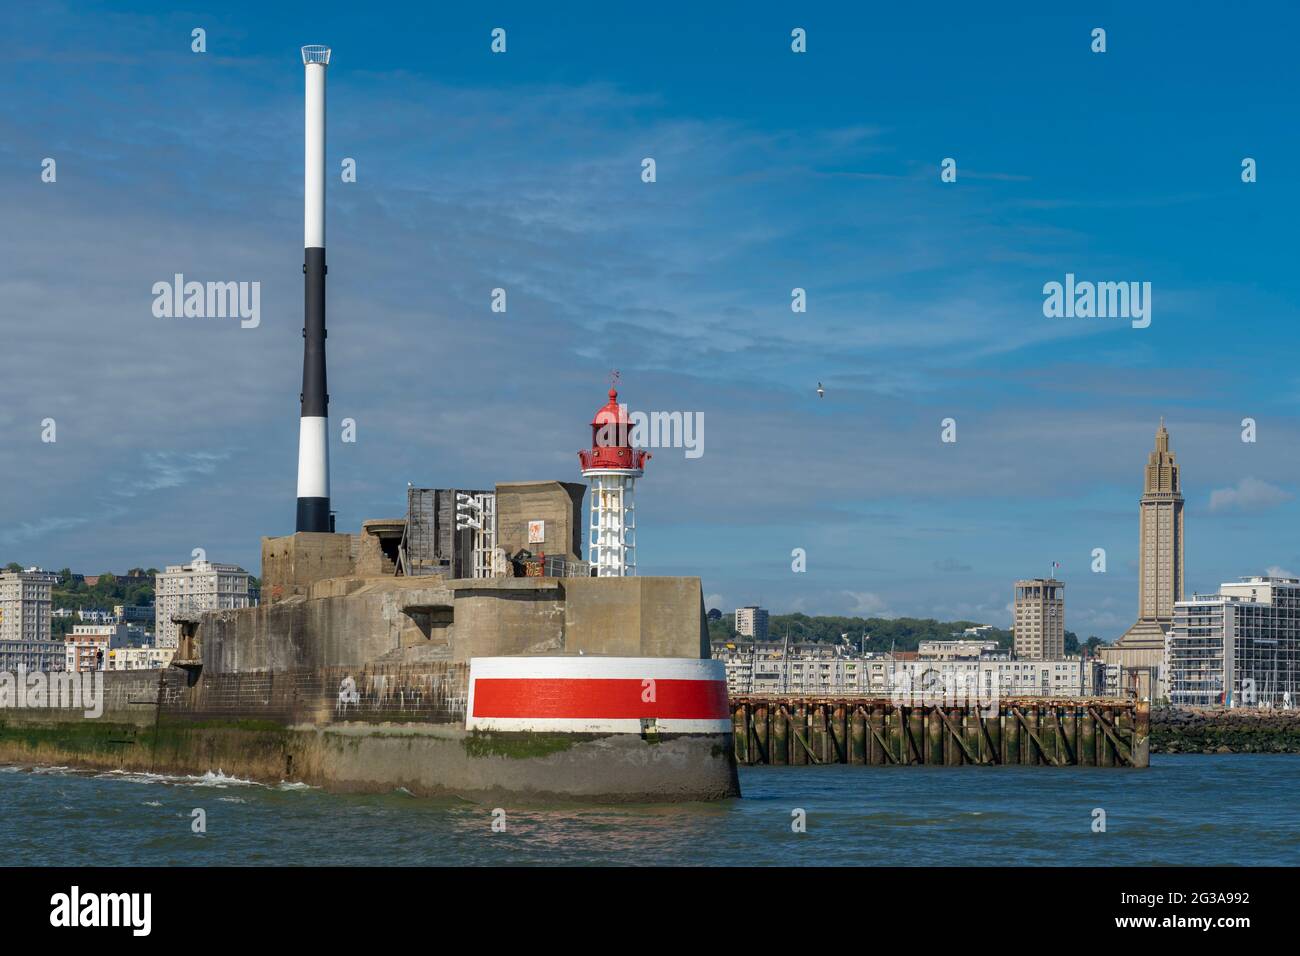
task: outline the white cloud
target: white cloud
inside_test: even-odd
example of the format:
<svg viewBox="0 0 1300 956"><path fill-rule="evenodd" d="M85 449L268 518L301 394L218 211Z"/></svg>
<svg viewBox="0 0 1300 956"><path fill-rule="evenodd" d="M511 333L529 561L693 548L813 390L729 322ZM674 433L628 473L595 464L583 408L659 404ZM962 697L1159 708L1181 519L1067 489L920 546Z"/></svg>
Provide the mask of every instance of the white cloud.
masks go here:
<svg viewBox="0 0 1300 956"><path fill-rule="evenodd" d="M1246 477L1241 479L1235 487L1216 489L1211 492L1209 506L1211 512L1240 510L1245 511L1261 510L1277 506L1294 497L1290 492L1254 477Z"/></svg>
<svg viewBox="0 0 1300 956"><path fill-rule="evenodd" d="M852 603L848 609L851 614L876 616L881 617L889 617L893 616L888 610L885 600L874 592L845 590L844 594L848 596Z"/></svg>

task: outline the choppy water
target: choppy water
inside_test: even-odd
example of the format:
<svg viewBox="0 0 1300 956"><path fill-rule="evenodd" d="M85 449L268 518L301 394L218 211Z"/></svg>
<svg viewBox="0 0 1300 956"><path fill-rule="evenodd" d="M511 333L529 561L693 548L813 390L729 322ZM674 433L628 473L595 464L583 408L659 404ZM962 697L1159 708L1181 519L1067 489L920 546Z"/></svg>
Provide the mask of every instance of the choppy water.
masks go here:
<svg viewBox="0 0 1300 956"><path fill-rule="evenodd" d="M746 768L740 774L746 798L721 803L622 807L504 807L506 831L492 832L492 808L451 800L418 799L403 793L345 797L295 785L269 787L218 777L182 778L11 768L0 769L0 864L119 865L498 865L502 864L757 865L983 865L1294 865L1300 862L1300 755L1155 755L1148 771L1077 768ZM206 811L207 834L191 833L191 810ZM1106 810L1106 833L1092 833L1093 808ZM806 811L807 833L790 829L793 809Z"/></svg>

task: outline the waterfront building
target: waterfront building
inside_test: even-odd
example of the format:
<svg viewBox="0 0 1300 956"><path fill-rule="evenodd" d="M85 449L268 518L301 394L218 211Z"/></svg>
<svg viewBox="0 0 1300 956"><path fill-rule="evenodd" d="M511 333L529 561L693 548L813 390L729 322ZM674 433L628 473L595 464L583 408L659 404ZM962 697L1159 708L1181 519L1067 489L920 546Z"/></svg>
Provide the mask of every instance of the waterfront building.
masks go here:
<svg viewBox="0 0 1300 956"><path fill-rule="evenodd" d="M1300 578L1256 576L1221 585L1218 594L1195 596L1175 603L1167 649L1169 701L1177 706L1211 706L1285 708L1300 706Z"/></svg>
<svg viewBox="0 0 1300 956"><path fill-rule="evenodd" d="M738 635L762 642L768 638L769 628L769 612L765 609L755 606L747 606L735 610L735 630Z"/></svg>
<svg viewBox="0 0 1300 956"><path fill-rule="evenodd" d="M179 626L172 621L172 615L183 612L245 608L250 606L249 587L250 574L238 566L211 562L206 560L196 560L190 564L169 566L157 575L155 586L155 646L177 648L179 640Z"/></svg>
<svg viewBox="0 0 1300 956"><path fill-rule="evenodd" d="M1053 578L1037 578L1016 581L1014 592L1014 655L1019 660L1058 660L1065 658L1065 634L1064 583Z"/></svg>
<svg viewBox="0 0 1300 956"><path fill-rule="evenodd" d="M733 641L722 641L712 643L712 658L724 661L728 693L733 696L751 693L754 657L752 644Z"/></svg>
<svg viewBox="0 0 1300 956"><path fill-rule="evenodd" d="M920 641L918 645L918 658L930 660L958 660L1009 659L1010 655L998 645L997 641L981 640L951 639L953 640L932 640Z"/></svg>
<svg viewBox="0 0 1300 956"><path fill-rule="evenodd" d="M914 693L939 693L946 689L963 689L986 700L996 697L1056 697L1091 696L1098 693L1092 668L1080 657L1063 658L1047 660L993 659L957 660L917 660L895 662L891 672L882 672L881 677L888 675L896 687L910 687Z"/></svg>
<svg viewBox="0 0 1300 956"><path fill-rule="evenodd" d="M927 642L926 652L858 652L849 645L818 642L767 641L716 641L712 656L724 662L731 695L858 696L890 697L902 687L920 693L962 688L975 695L1050 697L1091 696L1106 693L1105 672L1094 659L1076 657L1028 661L1009 658L994 642L979 642L979 653L947 647L954 642Z"/></svg>
<svg viewBox="0 0 1300 956"><path fill-rule="evenodd" d="M824 694L857 693L862 658L848 646L817 642L793 642L771 639L759 641L726 641L714 643L712 656L725 663L729 692L735 694Z"/></svg>
<svg viewBox="0 0 1300 956"><path fill-rule="evenodd" d="M1184 596L1184 569L1183 504L1180 471L1162 418L1157 431L1154 450L1149 454L1144 474L1144 489L1140 504L1139 591L1138 619L1114 644L1099 650L1104 660L1119 667L1123 688L1142 697L1161 699L1166 696L1165 671L1166 638L1172 626L1176 605Z"/></svg>

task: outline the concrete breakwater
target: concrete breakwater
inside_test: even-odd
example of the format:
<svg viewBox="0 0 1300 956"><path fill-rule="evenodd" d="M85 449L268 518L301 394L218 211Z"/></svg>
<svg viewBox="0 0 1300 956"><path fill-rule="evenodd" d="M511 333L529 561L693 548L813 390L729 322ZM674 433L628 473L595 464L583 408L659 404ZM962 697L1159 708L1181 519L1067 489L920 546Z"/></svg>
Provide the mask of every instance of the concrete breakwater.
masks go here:
<svg viewBox="0 0 1300 956"><path fill-rule="evenodd" d="M1160 753L1300 753L1300 711L1259 710L1248 708L1181 708L1159 707L1152 710L1151 752Z"/></svg>
<svg viewBox="0 0 1300 956"><path fill-rule="evenodd" d="M921 702L907 706L886 698L801 698L753 696L731 699L736 761L741 764L808 765L836 763L862 765L1014 765L1128 767L1148 767L1149 712L1147 703L1107 698L1011 698L989 706Z"/></svg>
<svg viewBox="0 0 1300 956"><path fill-rule="evenodd" d="M103 714L88 720L81 709L0 707L0 761L175 774L223 773L261 782L298 781L332 790L456 795L476 800L558 799L596 802L708 800L739 795L722 664L710 660L700 583L696 578L606 577L449 578L443 574L397 575L390 557L403 522L367 521L361 535L306 533L263 540L264 604L250 608L173 614L180 635L172 666L157 672L107 672ZM558 483L536 483L510 493L528 495L527 518L573 530L578 502Z"/></svg>
<svg viewBox="0 0 1300 956"><path fill-rule="evenodd" d="M91 769L198 775L211 771L265 783L301 782L340 792L385 792L401 787L417 795L455 795L474 800L583 799L610 802L722 798L739 794L728 734L700 735L466 731L465 712L468 664L430 661L424 664L371 663L363 667L206 675L195 681L182 669L105 673L103 715L93 720L72 709L0 710L0 763L54 765Z"/></svg>

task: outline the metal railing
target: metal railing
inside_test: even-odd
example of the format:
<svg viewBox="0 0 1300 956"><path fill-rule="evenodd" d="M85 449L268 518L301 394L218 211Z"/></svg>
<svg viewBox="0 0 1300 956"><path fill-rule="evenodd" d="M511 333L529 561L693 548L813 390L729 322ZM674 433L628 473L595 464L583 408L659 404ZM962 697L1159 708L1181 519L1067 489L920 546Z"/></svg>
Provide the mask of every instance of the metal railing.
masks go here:
<svg viewBox="0 0 1300 956"><path fill-rule="evenodd" d="M543 571L546 577L591 577L591 563L587 561L570 561L561 556L545 556Z"/></svg>

